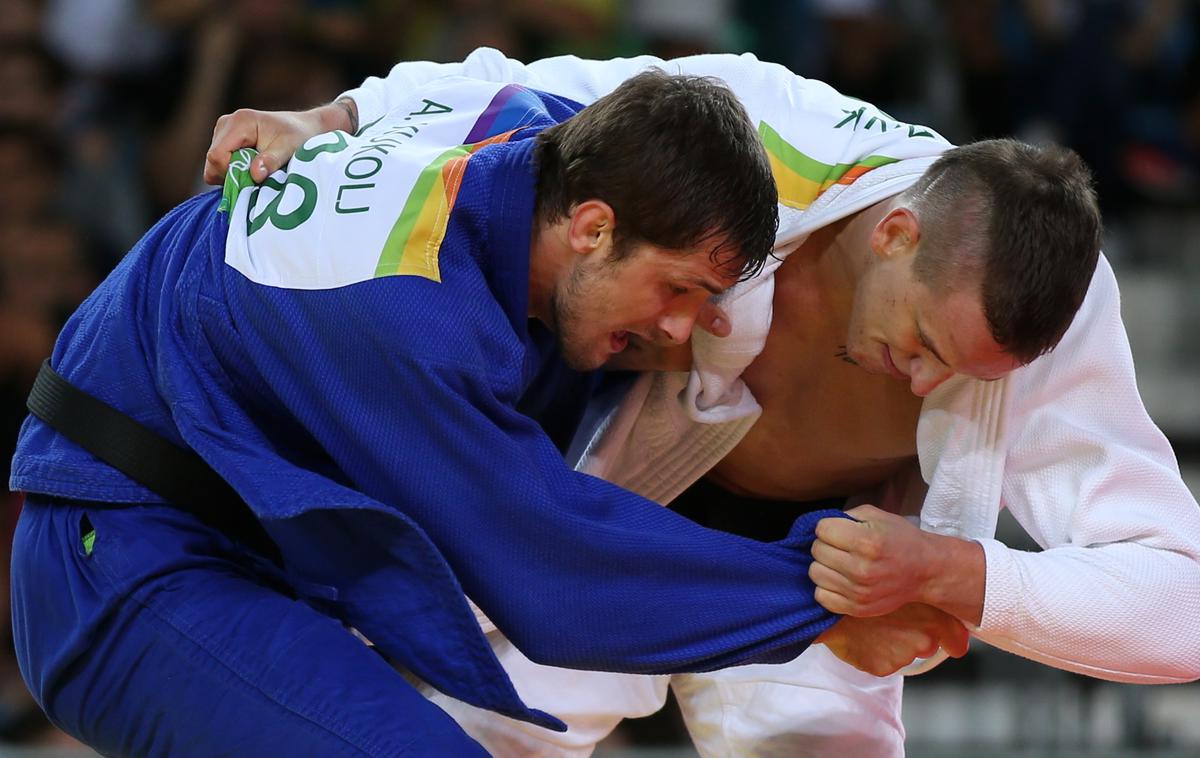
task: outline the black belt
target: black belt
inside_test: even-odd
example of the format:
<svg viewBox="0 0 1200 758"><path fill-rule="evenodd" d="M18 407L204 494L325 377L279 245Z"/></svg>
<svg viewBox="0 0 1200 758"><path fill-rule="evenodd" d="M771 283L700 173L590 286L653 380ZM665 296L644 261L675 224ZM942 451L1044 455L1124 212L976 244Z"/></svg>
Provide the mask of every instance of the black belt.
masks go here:
<svg viewBox="0 0 1200 758"><path fill-rule="evenodd" d="M278 549L242 498L194 451L179 447L138 422L71 384L55 371L46 359L41 367L26 403L30 412L80 447L165 499L172 505L193 514L209 525L276 561L280 561Z"/></svg>

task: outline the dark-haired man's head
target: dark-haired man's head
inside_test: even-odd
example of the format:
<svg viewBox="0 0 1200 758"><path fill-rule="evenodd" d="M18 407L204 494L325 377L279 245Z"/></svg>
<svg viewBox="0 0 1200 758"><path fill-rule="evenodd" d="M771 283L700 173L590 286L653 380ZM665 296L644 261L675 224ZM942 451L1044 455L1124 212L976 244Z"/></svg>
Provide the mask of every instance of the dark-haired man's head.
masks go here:
<svg viewBox="0 0 1200 758"><path fill-rule="evenodd" d="M859 294L877 302L855 307L870 316L857 322L886 331L877 361L866 360L866 366L911 382L914 393L924 395L955 373L994 379L1052 349L1064 335L1084 299L1098 260L1101 222L1090 173L1076 153L1059 147L1037 147L1010 140L988 140L952 149L939 158L908 191L899 196L873 232L872 246L880 262L861 284Z"/></svg>
<svg viewBox="0 0 1200 758"><path fill-rule="evenodd" d="M969 278L982 282L984 311L995 341L1024 364L1053 348L1069 327L1084 298L1098 261L1101 221L1090 172L1076 153L1060 147L1037 147L1011 140L990 140L956 148L940 158L908 193L921 221L922 243L914 267L919 280L942 292Z"/></svg>
<svg viewBox="0 0 1200 758"><path fill-rule="evenodd" d="M777 192L765 151L743 107L723 84L710 78L668 75L656 70L637 75L569 121L543 131L536 148L539 172L535 218L542 240L560 244L536 248L532 264L531 309L558 333L567 361L578 368L596 368L624 349L631 335L655 342L681 342L689 338L697 313L706 300L740 278L758 272L773 247L777 223Z"/></svg>

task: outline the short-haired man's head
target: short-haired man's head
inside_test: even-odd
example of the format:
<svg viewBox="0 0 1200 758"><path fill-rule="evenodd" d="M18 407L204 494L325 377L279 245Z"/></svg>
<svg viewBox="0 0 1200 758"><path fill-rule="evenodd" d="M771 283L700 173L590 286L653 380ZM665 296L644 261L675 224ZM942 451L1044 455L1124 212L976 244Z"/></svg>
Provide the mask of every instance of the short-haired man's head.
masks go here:
<svg viewBox="0 0 1200 758"><path fill-rule="evenodd" d="M1008 139L982 141L952 149L939 158L904 195L920 222L921 238L914 266L915 277L938 292L966 283L980 283L984 313L995 341L1008 353L1025 364L1054 347L1068 329L1085 296L1098 260L1101 228L1100 214L1089 170L1077 154L1062 147L1039 147Z"/></svg>
<svg viewBox="0 0 1200 758"><path fill-rule="evenodd" d="M747 278L758 272L772 249L778 223L777 190L763 146L742 105L724 84L715 78L668 74L653 68L634 77L572 118L539 134L537 220L545 224L568 216L576 203L597 198L612 206L616 220L614 251L619 258L633 243L644 242L676 251L709 244L709 255L731 274Z"/></svg>

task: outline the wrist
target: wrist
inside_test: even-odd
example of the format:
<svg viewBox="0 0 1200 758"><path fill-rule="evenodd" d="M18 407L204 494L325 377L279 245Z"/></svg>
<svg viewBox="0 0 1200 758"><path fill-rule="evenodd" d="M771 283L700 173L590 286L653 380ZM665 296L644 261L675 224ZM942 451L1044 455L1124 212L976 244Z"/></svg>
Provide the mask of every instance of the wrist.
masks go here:
<svg viewBox="0 0 1200 758"><path fill-rule="evenodd" d="M335 115L339 122L335 128L346 132L352 135L357 134L359 127L358 113L356 103L351 99L347 97L343 97L334 101L331 105L337 112Z"/></svg>
<svg viewBox="0 0 1200 758"><path fill-rule="evenodd" d="M986 572L983 547L974 541L926 532L925 536L928 546L925 576L919 594L920 601L944 611L964 621L976 626L981 622Z"/></svg>
<svg viewBox="0 0 1200 758"><path fill-rule="evenodd" d="M352 100L341 97L339 100L320 106L306 113L316 118L317 123L315 133L322 133L338 130L354 135L358 131L357 112Z"/></svg>

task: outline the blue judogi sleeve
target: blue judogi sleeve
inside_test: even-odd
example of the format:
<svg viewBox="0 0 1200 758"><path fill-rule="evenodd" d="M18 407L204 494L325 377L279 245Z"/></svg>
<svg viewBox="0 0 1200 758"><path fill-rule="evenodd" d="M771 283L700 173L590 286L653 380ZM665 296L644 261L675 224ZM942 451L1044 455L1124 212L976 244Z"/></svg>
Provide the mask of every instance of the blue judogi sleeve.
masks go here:
<svg viewBox="0 0 1200 758"><path fill-rule="evenodd" d="M260 306L245 313L238 330L272 390L357 490L418 522L446 558L465 591L531 659L566 667L649 673L708 670L740 663L790 661L837 618L816 605L807 573L815 523L828 511L801 518L786 541L766 544L703 528L650 501L570 468L535 421L515 411L522 371L513 359L506 363L496 335L480 339L475 324L489 321L486 307L452 307L443 288L420 279L393 277L333 290L308 292L256 287ZM492 330L512 333L505 321Z"/></svg>

